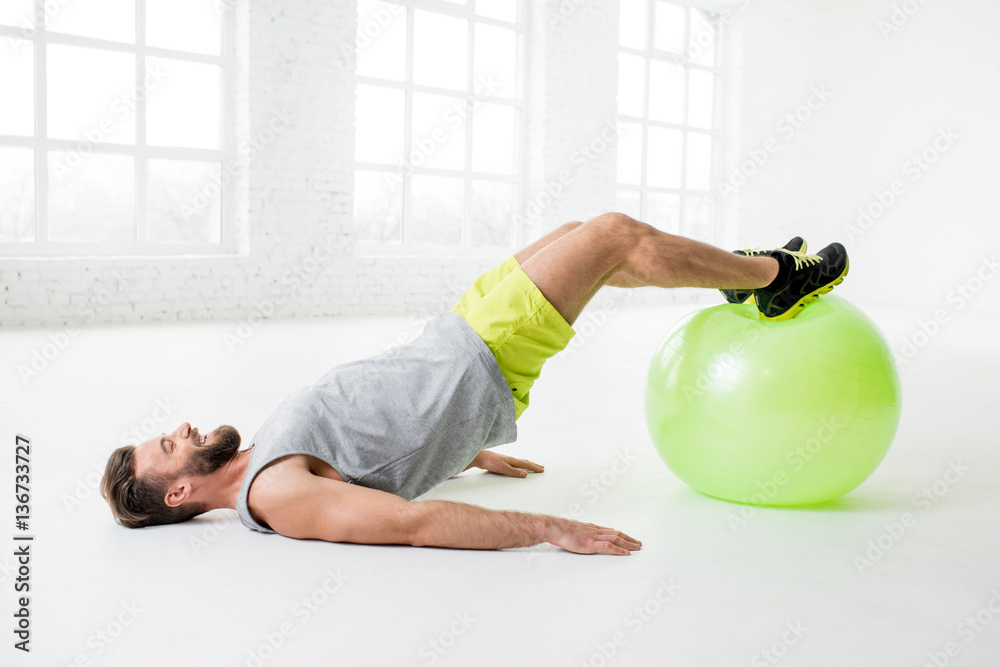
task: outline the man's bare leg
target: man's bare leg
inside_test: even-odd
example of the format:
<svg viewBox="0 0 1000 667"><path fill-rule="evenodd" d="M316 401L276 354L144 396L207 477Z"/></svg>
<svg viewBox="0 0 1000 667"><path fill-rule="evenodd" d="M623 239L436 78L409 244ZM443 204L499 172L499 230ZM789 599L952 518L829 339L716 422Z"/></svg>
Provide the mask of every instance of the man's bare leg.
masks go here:
<svg viewBox="0 0 1000 667"><path fill-rule="evenodd" d="M583 225L583 222L574 221L565 223L553 231L527 246L514 255L520 266L542 249ZM635 279L624 272L620 271L609 278L604 284L612 287L631 288L647 286L647 284Z"/></svg>
<svg viewBox="0 0 1000 667"><path fill-rule="evenodd" d="M749 257L734 254L707 244L663 232L620 213L607 213L559 234L561 228L522 251L525 255L521 268L568 323L572 324L590 299L604 285L614 285L616 278L624 284L619 286L649 285L667 288L675 287L737 288L754 289L767 286L778 274L778 262L770 257ZM547 238L548 243L537 248Z"/></svg>

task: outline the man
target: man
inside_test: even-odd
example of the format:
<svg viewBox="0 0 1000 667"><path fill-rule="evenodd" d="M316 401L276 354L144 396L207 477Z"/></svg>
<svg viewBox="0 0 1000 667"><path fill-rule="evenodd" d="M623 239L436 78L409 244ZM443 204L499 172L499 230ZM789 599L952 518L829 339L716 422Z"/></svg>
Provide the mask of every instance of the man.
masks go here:
<svg viewBox="0 0 1000 667"><path fill-rule="evenodd" d="M516 420L529 405L529 392L546 359L564 348L574 334L571 326L586 304L602 286L712 287L721 289L729 302L743 302L752 294L763 319L786 320L844 279L849 260L842 245L834 243L814 255L804 255L805 243L797 237L781 250L731 252L662 232L622 214L606 213L585 223L568 223L482 275L450 311L432 320L419 338L386 354L334 368L317 382L288 396L262 426L247 449L239 450L240 436L232 426L221 426L205 436L188 424L136 447L121 447L111 454L101 489L119 523L131 527L178 522L215 508L234 508L248 528L297 538L356 543L495 549L549 542L576 553L628 555L642 544L618 530L551 516L493 510L449 501L410 501L445 479L471 466L514 478L544 470L539 464L491 452L490 448L516 440Z"/></svg>

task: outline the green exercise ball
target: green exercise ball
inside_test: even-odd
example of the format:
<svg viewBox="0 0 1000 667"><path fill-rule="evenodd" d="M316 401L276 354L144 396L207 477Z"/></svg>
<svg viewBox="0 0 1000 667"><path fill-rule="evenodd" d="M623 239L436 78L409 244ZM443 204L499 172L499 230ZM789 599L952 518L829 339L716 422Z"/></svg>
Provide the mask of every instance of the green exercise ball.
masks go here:
<svg viewBox="0 0 1000 667"><path fill-rule="evenodd" d="M649 368L645 396L645 410L648 428L659 454L671 471L690 487L709 496L742 503L781 506L814 504L837 498L861 484L880 464L894 439L901 412L900 385L891 350L875 323L857 307L836 296L826 296L808 306L792 321L761 321L753 304L725 304L697 311L680 320L661 341Z"/></svg>

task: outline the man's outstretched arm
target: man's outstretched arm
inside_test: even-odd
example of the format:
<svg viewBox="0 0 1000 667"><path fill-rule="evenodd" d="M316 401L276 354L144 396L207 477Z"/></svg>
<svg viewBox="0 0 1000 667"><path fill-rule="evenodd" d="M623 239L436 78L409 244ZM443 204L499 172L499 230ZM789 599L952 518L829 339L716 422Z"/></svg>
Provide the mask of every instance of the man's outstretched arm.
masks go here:
<svg viewBox="0 0 1000 667"><path fill-rule="evenodd" d="M276 532L293 538L369 544L398 544L470 549L495 549L526 546L547 542L576 553L625 555L640 548L641 543L616 530L553 516L509 511L495 511L471 505L446 501L410 502L392 494L308 474L296 482L293 492L273 496L262 516Z"/></svg>

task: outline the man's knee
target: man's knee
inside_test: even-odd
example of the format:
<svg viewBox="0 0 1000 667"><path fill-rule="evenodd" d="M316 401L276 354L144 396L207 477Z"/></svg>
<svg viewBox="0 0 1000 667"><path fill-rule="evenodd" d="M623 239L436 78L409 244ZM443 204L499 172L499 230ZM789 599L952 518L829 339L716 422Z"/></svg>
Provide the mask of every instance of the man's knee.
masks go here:
<svg viewBox="0 0 1000 667"><path fill-rule="evenodd" d="M636 220L626 214L615 212L607 212L596 217L587 223L620 241L637 242L650 233L654 229L647 224Z"/></svg>

